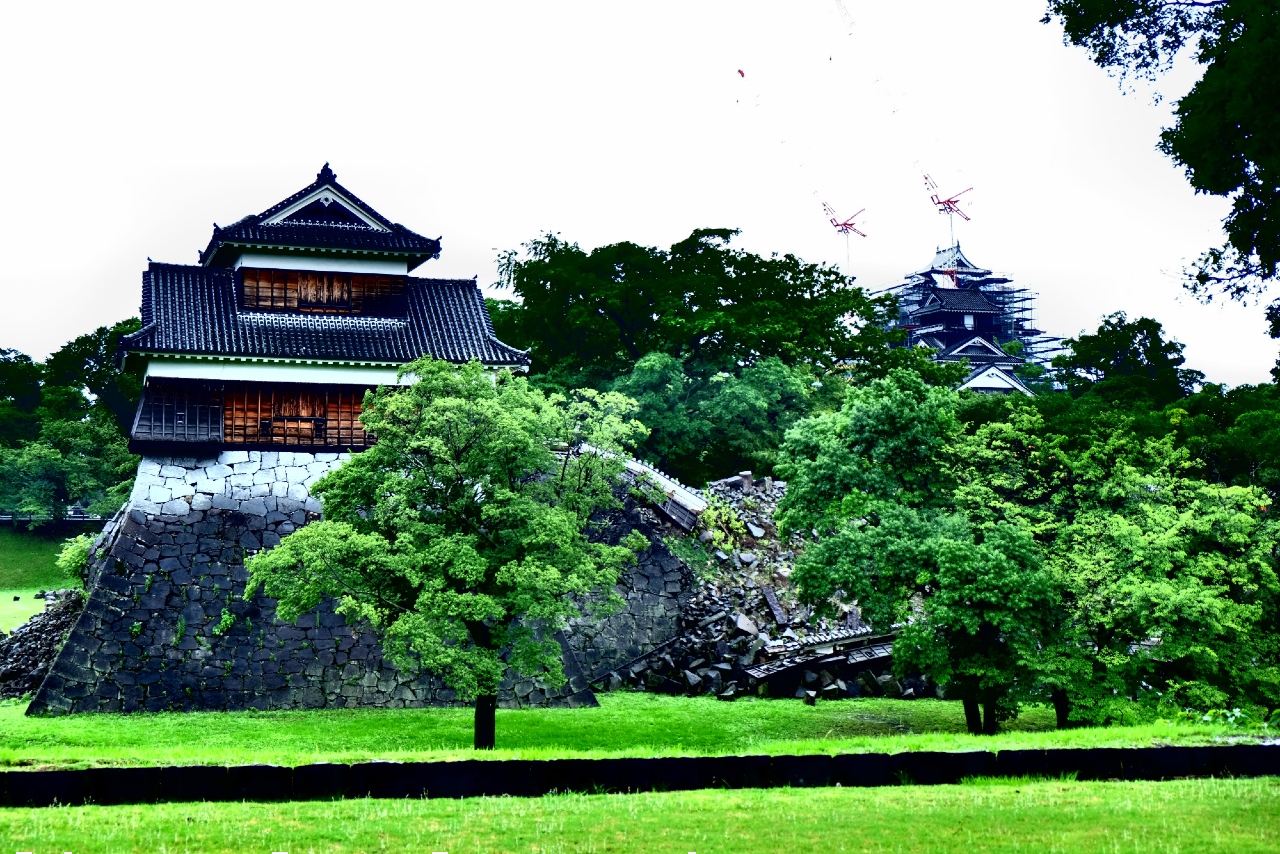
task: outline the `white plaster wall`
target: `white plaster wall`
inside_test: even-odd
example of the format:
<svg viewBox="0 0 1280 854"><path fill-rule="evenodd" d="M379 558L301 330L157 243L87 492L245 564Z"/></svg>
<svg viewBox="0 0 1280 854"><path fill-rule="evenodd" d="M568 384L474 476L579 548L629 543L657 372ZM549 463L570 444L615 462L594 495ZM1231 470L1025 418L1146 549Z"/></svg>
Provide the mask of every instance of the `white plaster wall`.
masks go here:
<svg viewBox="0 0 1280 854"><path fill-rule="evenodd" d="M146 377L171 377L210 380L227 380L332 384L385 385L410 385L413 380L412 374L397 380L397 367L390 366L380 367L372 366L266 361L244 361L200 359L151 358L147 364Z"/></svg>
<svg viewBox="0 0 1280 854"><path fill-rule="evenodd" d="M235 270L241 267L328 272L364 273L390 275L407 275L407 261L401 260L321 257L313 255L280 254L257 252L243 252L234 264Z"/></svg>

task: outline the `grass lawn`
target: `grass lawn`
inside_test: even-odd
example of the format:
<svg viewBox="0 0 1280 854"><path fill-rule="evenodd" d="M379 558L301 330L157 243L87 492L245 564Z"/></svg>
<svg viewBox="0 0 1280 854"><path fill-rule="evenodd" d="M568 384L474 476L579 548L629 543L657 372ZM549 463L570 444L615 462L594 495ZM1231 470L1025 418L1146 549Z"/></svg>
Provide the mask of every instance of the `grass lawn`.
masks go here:
<svg viewBox="0 0 1280 854"><path fill-rule="evenodd" d="M1013 781L930 787L783 789L457 800L360 800L296 803L175 804L0 810L0 835L13 851L46 852L347 852L392 850L422 852L685 852L739 854L762 852L1127 852L1273 852L1280 849L1280 779L1094 783Z"/></svg>
<svg viewBox="0 0 1280 854"><path fill-rule="evenodd" d="M71 767L122 765L356 762L376 759L410 761L464 758L520 758L877 752L1208 743L1239 732L1212 726L1163 724L1055 731L1050 708L1030 708L996 737L966 735L961 704L934 700L901 701L872 699L819 702L814 708L792 700L742 700L729 704L709 698L681 698L647 694L619 693L600 695L601 709L498 710L496 752L473 752L471 709L351 710L249 713L176 713L26 718L21 705L0 706L0 766Z"/></svg>
<svg viewBox="0 0 1280 854"><path fill-rule="evenodd" d="M44 610L45 604L43 598L35 598L38 588L26 589L0 589L0 631L8 633L24 623L35 614Z"/></svg>
<svg viewBox="0 0 1280 854"><path fill-rule="evenodd" d="M50 537L6 526L0 528L0 631L8 632L25 622L33 615L44 609L44 601L33 598L38 591L66 587L69 583L56 568L55 561L61 550L65 536Z"/></svg>
<svg viewBox="0 0 1280 854"><path fill-rule="evenodd" d="M3 525L0 529L0 591L50 589L68 586L68 582L54 565L67 535L47 536Z"/></svg>

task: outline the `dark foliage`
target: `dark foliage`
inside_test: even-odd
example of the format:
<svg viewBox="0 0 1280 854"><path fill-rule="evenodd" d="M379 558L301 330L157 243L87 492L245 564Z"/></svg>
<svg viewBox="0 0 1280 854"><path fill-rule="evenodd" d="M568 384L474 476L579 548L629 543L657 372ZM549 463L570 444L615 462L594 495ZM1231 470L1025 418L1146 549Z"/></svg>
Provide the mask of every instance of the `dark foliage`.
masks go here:
<svg viewBox="0 0 1280 854"><path fill-rule="evenodd" d="M120 506L128 492L138 459L128 452L126 437L141 392L141 379L136 370L121 371L116 351L120 337L141 327L138 319L128 319L74 339L41 364L14 350L0 351L0 509L31 516L33 525L50 523L61 518L67 505L83 504L94 512L110 513Z"/></svg>
<svg viewBox="0 0 1280 854"><path fill-rule="evenodd" d="M1068 351L1054 358L1053 363L1057 378L1077 397L1089 393L1114 401L1132 401L1136 398L1160 406L1189 395L1204 378L1201 372L1184 368L1183 345L1175 341L1165 341L1162 324L1145 317L1130 321L1122 311L1105 318L1097 330L1065 341Z"/></svg>
<svg viewBox="0 0 1280 854"><path fill-rule="evenodd" d="M667 250L624 242L586 251L551 234L527 244L524 258L511 251L503 259L501 285L510 289L520 301L489 301L496 332L503 341L532 349L532 381L544 388L563 390L577 386L619 390L641 402L640 418L652 431L641 452L677 476L695 484L745 467L768 473L784 430L809 411L837 406L849 381L860 382L881 376L894 367L909 366L938 385L958 382L963 372L958 367L937 365L915 348L892 347L902 336L886 329L897 310L892 296L871 296L834 268L806 263L792 255L765 257L730 247L733 230L701 228Z"/></svg>

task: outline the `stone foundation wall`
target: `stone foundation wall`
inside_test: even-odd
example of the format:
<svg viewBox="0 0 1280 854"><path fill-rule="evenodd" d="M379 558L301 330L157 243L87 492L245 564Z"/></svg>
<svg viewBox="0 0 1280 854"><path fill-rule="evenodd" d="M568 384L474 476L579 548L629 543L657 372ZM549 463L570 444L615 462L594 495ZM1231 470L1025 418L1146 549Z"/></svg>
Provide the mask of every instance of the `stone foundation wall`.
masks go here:
<svg viewBox="0 0 1280 854"><path fill-rule="evenodd" d="M27 712L33 714L119 711L285 709L340 707L414 707L458 705L455 693L430 674L408 675L385 659L372 631L348 624L329 601L291 625L276 619L276 600L259 595L245 602L245 554L279 544L280 538L320 516L322 506L309 490L319 477L342 464L349 455L232 451L211 459L144 457L130 501L105 527L95 544L86 587L86 605ZM499 694L500 706L595 704L579 656L594 670L626 661L677 634L679 602L688 586L689 574L652 531L644 529L654 544L619 586L628 608L598 624L581 623L558 637L564 650L565 685L553 690L537 680L506 680ZM640 520L635 512L618 514L605 535L615 541Z"/></svg>
<svg viewBox="0 0 1280 854"><path fill-rule="evenodd" d="M695 587L695 579L686 565L666 548L658 531L645 522L640 511L629 502L626 510L614 516L602 538L615 545L632 530L638 530L654 544L639 556L636 566L625 575L614 589L624 600L622 609L602 620L583 619L575 621L566 631L567 639L589 679L596 680L613 670L651 651L656 646L676 637L681 631L680 616Z"/></svg>

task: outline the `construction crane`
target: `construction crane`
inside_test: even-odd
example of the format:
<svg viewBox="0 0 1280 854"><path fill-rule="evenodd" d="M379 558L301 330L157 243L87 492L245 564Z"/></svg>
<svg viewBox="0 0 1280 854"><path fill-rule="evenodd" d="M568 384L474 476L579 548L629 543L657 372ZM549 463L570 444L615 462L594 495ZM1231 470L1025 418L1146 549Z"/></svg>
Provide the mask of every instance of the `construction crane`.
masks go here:
<svg viewBox="0 0 1280 854"><path fill-rule="evenodd" d="M948 215L950 227L951 245L955 246L954 229L954 216L959 214L966 222L971 219L959 206L958 200L961 195L971 191L971 187L943 199L938 191L938 185L926 172L924 176L926 187L931 192L931 201L940 214Z"/></svg>
<svg viewBox="0 0 1280 854"><path fill-rule="evenodd" d="M829 221L839 234L843 234L846 238L846 262L848 267L850 263L849 234L857 234L865 238L867 235L856 227L855 220L865 212L865 208L860 210L852 216L842 220L833 208L824 201L822 207L825 215L829 217Z"/></svg>
<svg viewBox="0 0 1280 854"><path fill-rule="evenodd" d="M959 214L966 222L972 219L960 208L958 198L974 188L970 187L943 199L938 190L938 186L929 174L925 173L924 177L926 188L931 194L931 201L940 214L948 215L950 238L949 250L957 247L954 230L954 216ZM950 255L952 266L942 272L951 280L953 286L958 287L959 282L957 272L954 265L958 252L952 251Z"/></svg>

